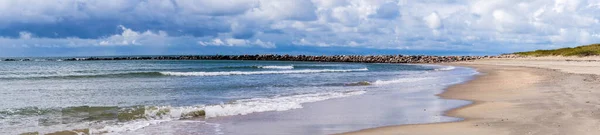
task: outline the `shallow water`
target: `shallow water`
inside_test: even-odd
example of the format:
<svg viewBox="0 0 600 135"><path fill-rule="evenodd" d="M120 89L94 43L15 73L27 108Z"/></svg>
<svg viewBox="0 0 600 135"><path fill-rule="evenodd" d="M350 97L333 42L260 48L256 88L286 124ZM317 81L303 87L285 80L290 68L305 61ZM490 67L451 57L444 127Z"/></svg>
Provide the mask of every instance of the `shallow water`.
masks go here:
<svg viewBox="0 0 600 135"><path fill-rule="evenodd" d="M303 104L303 108L294 110L257 113L241 116L231 116L196 120L206 123L194 123L173 121L164 125L177 125L170 128L164 128L164 126L152 126L133 133L137 134L239 134L251 135L278 134L300 135L307 134L330 134L347 132L370 128L395 125L444 122L457 121L462 119L444 116L444 112L450 109L470 104L469 101L441 99L435 95L440 93L448 86L469 80L477 72L466 68L457 68L449 71L407 75L403 75L404 78L385 81L379 81L382 83L363 87L367 93L360 95Z"/></svg>
<svg viewBox="0 0 600 135"><path fill-rule="evenodd" d="M29 132L49 133L59 131L78 129L88 129L93 133L126 134L281 134L329 134L388 125L453 121L458 119L441 116L442 111L467 104L467 101L443 100L433 95L442 91L447 86L467 80L477 72L466 68L423 65L340 63L252 61L29 61L15 62L1 61L0 66L0 134L15 134ZM252 130L257 128L268 128L271 130Z"/></svg>

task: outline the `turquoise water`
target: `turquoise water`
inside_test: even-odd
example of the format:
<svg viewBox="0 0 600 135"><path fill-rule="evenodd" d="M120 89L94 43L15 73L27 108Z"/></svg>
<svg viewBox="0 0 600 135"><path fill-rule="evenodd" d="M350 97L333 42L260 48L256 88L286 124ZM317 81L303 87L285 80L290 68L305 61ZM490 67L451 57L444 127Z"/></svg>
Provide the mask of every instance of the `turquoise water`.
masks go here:
<svg viewBox="0 0 600 135"><path fill-rule="evenodd" d="M0 134L15 134L29 132L49 133L59 131L78 129L87 129L94 133L107 133L126 134L130 133L151 134L152 127L159 128L166 123L191 119L204 122L254 114L268 114L269 112L302 110L305 104L355 98L375 93L388 91L399 86L414 84L444 84L427 87L415 87L408 93L396 93L404 96L412 94L433 96L432 100L439 100L430 92L418 93L430 89L439 90L448 85L463 82L475 73L473 70L462 68L425 65L339 63L256 61L200 61L0 61ZM233 129L225 134L238 134ZM216 134L216 132L198 132L205 134ZM228 121L216 121L225 125ZM448 107L457 107L454 103ZM399 124L392 122L386 124Z"/></svg>

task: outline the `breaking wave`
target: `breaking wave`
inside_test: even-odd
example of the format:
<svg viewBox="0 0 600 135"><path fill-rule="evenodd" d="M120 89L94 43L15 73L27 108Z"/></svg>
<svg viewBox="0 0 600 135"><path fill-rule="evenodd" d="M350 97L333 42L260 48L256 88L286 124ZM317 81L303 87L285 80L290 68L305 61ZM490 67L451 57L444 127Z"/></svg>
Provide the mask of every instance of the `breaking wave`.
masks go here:
<svg viewBox="0 0 600 135"><path fill-rule="evenodd" d="M349 72L368 71L367 67L360 69L314 69L292 70L283 70L261 71L227 71L205 72L132 72L116 73L82 74L73 73L61 74L44 74L22 75L0 75L0 79L48 79L52 78L61 79L92 78L115 78L138 77L149 77L172 76L215 76L238 75L246 75L269 74L297 74L314 73L337 72ZM294 66L287 67L283 66L266 66L261 68L276 69L290 69Z"/></svg>
<svg viewBox="0 0 600 135"><path fill-rule="evenodd" d="M453 70L457 67L450 66L445 67L436 69L434 70L436 71L448 71Z"/></svg>
<svg viewBox="0 0 600 135"><path fill-rule="evenodd" d="M376 85L380 85L395 84L402 83L417 82L430 79L434 79L432 78L428 78L424 77L426 78L403 78L391 80L378 80L372 83L372 84Z"/></svg>
<svg viewBox="0 0 600 135"><path fill-rule="evenodd" d="M0 76L0 79L27 79L31 78L36 79L47 79L51 78L64 79L85 78L99 78L104 77L108 78L113 77L123 77L121 78L128 77L153 77L162 76L164 75L158 72L125 72L123 73L107 73L101 74L103 73L95 74L79 74L75 73L57 74L43 74L23 75L4 75Z"/></svg>
<svg viewBox="0 0 600 135"><path fill-rule="evenodd" d="M332 69L312 70L295 70L275 71L233 71L213 72L159 72L164 75L179 76L216 76L237 75L247 75L268 74L294 74L311 73L315 73L336 72L351 72L364 71L368 71L368 69L367 68L364 68L360 69L350 69L338 70Z"/></svg>
<svg viewBox="0 0 600 135"><path fill-rule="evenodd" d="M294 69L294 66L290 66L292 65L288 66L257 66L257 68L268 69Z"/></svg>
<svg viewBox="0 0 600 135"><path fill-rule="evenodd" d="M39 116L50 115L59 113L62 119L58 121L49 123L54 125L45 125L49 126L64 127L60 124L74 124L72 123L65 123L64 119L74 119L70 121L79 123L85 120L81 125L85 125L90 123L101 124L94 126L95 128L86 129L86 131L92 134L107 133L120 133L135 130L168 121L195 118L211 118L224 116L243 115L253 113L273 111L283 111L302 108L304 103L316 102L331 99L360 95L366 93L366 91L347 91L343 92L331 92L323 93L303 94L265 98L256 98L236 100L228 103L223 103L215 105L183 106L184 107L162 106L145 106L123 107L94 107L86 106L44 109L32 107L33 108L12 109L0 111L0 116L9 119L12 117L31 116ZM61 129L67 131L74 129ZM45 131L49 133L57 131ZM69 126L73 128L78 126Z"/></svg>

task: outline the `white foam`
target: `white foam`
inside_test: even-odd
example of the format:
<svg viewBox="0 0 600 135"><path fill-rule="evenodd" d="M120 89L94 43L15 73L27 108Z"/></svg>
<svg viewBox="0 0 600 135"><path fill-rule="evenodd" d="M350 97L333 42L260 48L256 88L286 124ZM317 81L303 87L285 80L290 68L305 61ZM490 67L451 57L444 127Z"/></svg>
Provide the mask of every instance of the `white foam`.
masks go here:
<svg viewBox="0 0 600 135"><path fill-rule="evenodd" d="M186 114L188 114L197 111L204 110L204 106L186 106L182 107L162 106L156 107L145 107L144 114L144 119L135 120L117 124L116 125L112 124L105 124L105 126L101 128L95 129L90 129L92 133L100 133L117 134L121 134L125 132L138 130L149 126L159 124L163 122L171 121L175 120L179 120L183 118L187 118ZM169 111L165 113L158 113L165 110Z"/></svg>
<svg viewBox="0 0 600 135"><path fill-rule="evenodd" d="M294 69L294 66L290 65L291 66L258 66L258 68L267 69Z"/></svg>
<svg viewBox="0 0 600 135"><path fill-rule="evenodd" d="M378 80L372 83L376 85L380 85L397 84L402 83L417 82L430 79L434 79L432 78L426 77L428 78L402 78L391 80Z"/></svg>
<svg viewBox="0 0 600 135"><path fill-rule="evenodd" d="M332 69L312 70L295 70L275 71L237 71L217 72L159 72L164 75L179 76L216 76L237 75L246 75L267 74L295 74L310 73L314 73L335 72L349 72L364 71L368 71L368 69L367 68L364 68L360 69L356 69L336 70Z"/></svg>
<svg viewBox="0 0 600 135"><path fill-rule="evenodd" d="M436 69L434 70L436 71L448 71L453 70L457 67L450 66L445 67Z"/></svg>
<svg viewBox="0 0 600 135"><path fill-rule="evenodd" d="M294 109L302 108L301 104L305 103L321 101L329 99L347 97L351 96L360 95L366 93L365 91L356 91L352 92L332 92L328 93L306 94L280 97L276 98L254 98L250 99L238 100L231 104L216 105L206 106L205 108L206 116L207 118L223 116L244 115L251 113L271 111L282 111Z"/></svg>
<svg viewBox="0 0 600 135"><path fill-rule="evenodd" d="M171 106L151 107L146 107L145 112L145 119L136 120L115 125L108 125L102 128L96 129L91 129L91 133L98 133L119 134L140 129L152 125L159 124L163 122L183 119L184 118L189 118L189 114L194 112L203 111L205 112L205 118L210 118L223 116L244 115L252 113L272 111L283 111L301 108L304 103L316 102L330 99L347 97L364 94L367 91L351 91L349 92L330 92L326 93L304 94L288 96L284 96L271 98L257 98L238 100L227 104L200 106L172 107ZM170 110L166 113L159 113L161 110ZM220 133L220 129L217 128L216 132Z"/></svg>
<svg viewBox="0 0 600 135"><path fill-rule="evenodd" d="M115 125L106 126L102 128L98 129L90 129L91 134L116 134L114 135L125 133L123 132L133 131L147 127L153 125L159 124L163 122L169 121L171 120L139 120L137 121L132 121Z"/></svg>

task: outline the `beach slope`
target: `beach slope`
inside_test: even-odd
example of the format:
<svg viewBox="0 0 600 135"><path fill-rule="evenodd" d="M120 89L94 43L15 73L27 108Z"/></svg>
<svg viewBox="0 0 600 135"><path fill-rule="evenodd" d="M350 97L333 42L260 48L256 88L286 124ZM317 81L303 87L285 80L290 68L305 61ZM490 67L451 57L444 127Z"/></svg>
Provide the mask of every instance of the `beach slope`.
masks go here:
<svg viewBox="0 0 600 135"><path fill-rule="evenodd" d="M566 57L541 57L536 58L494 59L487 59L468 62L453 63L452 65L471 67L482 73L473 80L466 83L453 86L438 96L449 99L458 99L474 101L471 105L448 111L445 115L464 118L464 121L444 123L393 126L368 129L348 133L344 135L383 135L388 134L427 135L437 134L454 135L478 135L482 134L507 135L523 135L527 134L542 135L557 134L590 135L600 134L600 62L600 58L590 57L586 58Z"/></svg>

